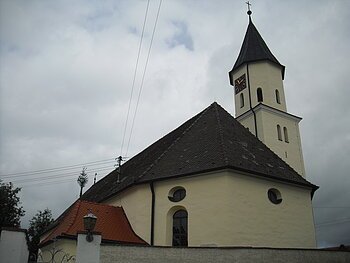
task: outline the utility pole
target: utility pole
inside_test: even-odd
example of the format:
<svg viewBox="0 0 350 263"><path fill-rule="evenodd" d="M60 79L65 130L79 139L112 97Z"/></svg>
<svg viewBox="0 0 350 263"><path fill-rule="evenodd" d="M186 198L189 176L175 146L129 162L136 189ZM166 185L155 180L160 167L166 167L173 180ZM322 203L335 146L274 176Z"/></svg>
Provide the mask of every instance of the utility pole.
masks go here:
<svg viewBox="0 0 350 263"><path fill-rule="evenodd" d="M120 183L121 169L121 164L123 160L123 157L121 156L118 157L114 160L117 160L117 164L114 166L117 166L117 181L118 185Z"/></svg>

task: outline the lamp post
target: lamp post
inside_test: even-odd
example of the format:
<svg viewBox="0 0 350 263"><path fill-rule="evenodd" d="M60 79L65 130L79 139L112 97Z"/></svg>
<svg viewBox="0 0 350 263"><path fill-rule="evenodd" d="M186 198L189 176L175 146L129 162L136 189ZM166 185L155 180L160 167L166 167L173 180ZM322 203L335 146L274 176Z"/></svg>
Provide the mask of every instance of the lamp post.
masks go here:
<svg viewBox="0 0 350 263"><path fill-rule="evenodd" d="M84 228L87 232L86 240L89 242L91 242L93 241L93 237L92 232L96 224L97 218L92 212L90 208L89 211L89 213L83 217Z"/></svg>

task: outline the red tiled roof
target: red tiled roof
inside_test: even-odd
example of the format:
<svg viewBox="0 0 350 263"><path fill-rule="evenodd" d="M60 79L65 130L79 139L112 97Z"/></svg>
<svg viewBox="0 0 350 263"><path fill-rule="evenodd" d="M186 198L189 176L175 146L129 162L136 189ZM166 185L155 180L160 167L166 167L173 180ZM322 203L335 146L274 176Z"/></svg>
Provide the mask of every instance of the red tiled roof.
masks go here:
<svg viewBox="0 0 350 263"><path fill-rule="evenodd" d="M123 243L142 244L148 244L135 234L128 220L122 207L118 207L102 204L79 200L78 200L54 222L57 226L53 228L51 232L39 245L43 245L57 237L68 236L77 236L77 232L84 231L83 221L83 217L89 213L89 208L97 218L96 225L94 231L102 233L102 241L111 241Z"/></svg>

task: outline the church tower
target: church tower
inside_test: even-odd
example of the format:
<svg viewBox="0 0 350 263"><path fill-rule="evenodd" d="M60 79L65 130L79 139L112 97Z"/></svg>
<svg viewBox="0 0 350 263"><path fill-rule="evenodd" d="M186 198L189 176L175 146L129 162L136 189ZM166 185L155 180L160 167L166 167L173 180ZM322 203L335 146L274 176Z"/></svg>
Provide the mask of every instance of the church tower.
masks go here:
<svg viewBox="0 0 350 263"><path fill-rule="evenodd" d="M302 176L305 177L305 172L299 128L300 117L288 113L286 103L283 83L285 71L285 67L276 58L269 49L253 23L251 17L252 11L248 10L249 23L239 55L232 69L229 73L230 84L234 87L234 95L236 119Z"/></svg>

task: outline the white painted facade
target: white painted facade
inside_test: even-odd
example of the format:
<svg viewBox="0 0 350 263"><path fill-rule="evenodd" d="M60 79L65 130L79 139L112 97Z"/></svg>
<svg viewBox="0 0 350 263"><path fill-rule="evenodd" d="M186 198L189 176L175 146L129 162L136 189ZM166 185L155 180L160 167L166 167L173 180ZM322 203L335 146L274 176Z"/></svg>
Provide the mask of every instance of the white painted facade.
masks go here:
<svg viewBox="0 0 350 263"><path fill-rule="evenodd" d="M227 170L218 172L162 181L154 182L155 198L155 214L154 245L165 246L172 246L172 215L180 209L185 209L188 213L188 246L238 246L271 247L310 248L316 247L315 235L311 199L311 189L300 187L236 172ZM122 206L135 232L146 241L150 243L151 223L151 191L148 184L133 187L105 202L110 205ZM170 190L178 186L183 187L186 191L186 197L180 202L171 202L168 197ZM283 201L277 205L270 202L267 193L270 188L277 188L281 193ZM129 200L135 200L136 194L138 198L138 205L134 206ZM131 219L137 217L137 221Z"/></svg>
<svg viewBox="0 0 350 263"><path fill-rule="evenodd" d="M100 261L100 253L101 235L99 234L94 234L93 236L93 240L89 243L86 239L87 234L78 234L77 247L76 263L99 263Z"/></svg>
<svg viewBox="0 0 350 263"><path fill-rule="evenodd" d="M301 118L287 113L287 109L282 76L281 67L268 61L261 61L248 63L243 65L235 71L231 73L230 77L233 81L245 74L247 85L245 89L234 95L235 109L237 120L258 138L296 171L301 175L305 177L305 171L301 143L299 128L299 123ZM262 90L263 100L259 102L257 92L258 87ZM279 139L277 127L280 126L281 135ZM244 96L244 107L241 103L241 96Z"/></svg>
<svg viewBox="0 0 350 263"><path fill-rule="evenodd" d="M0 263L22 263L28 261L29 252L27 244L26 235L25 231L15 229L11 230L3 229L1 230L0 243Z"/></svg>

